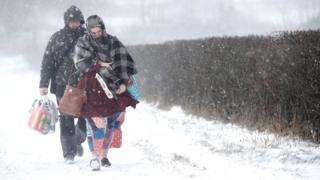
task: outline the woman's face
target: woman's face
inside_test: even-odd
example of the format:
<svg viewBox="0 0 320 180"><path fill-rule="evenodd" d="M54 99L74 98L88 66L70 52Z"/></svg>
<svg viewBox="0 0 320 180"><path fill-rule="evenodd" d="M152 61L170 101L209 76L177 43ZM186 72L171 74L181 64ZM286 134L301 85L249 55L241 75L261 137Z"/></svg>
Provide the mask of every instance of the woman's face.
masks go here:
<svg viewBox="0 0 320 180"><path fill-rule="evenodd" d="M92 34L95 39L96 37L96 39L101 37L102 35L102 31L101 27L97 26L95 27L94 27L90 29L90 33Z"/></svg>

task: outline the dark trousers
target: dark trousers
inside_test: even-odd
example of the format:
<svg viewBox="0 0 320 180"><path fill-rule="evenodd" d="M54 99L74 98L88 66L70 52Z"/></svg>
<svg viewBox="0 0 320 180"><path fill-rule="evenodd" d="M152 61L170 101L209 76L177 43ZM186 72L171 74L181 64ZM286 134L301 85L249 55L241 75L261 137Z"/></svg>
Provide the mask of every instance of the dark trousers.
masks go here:
<svg viewBox="0 0 320 180"><path fill-rule="evenodd" d="M64 114L60 111L60 119L59 117L60 125L60 137L63 154L63 157L66 157L68 155L75 156L77 152L77 146L84 142L86 139L86 122L84 118L78 118L77 124L75 126L75 118L72 116ZM56 94L57 102L59 105L59 102L63 95L66 86L59 86L59 84L56 88Z"/></svg>

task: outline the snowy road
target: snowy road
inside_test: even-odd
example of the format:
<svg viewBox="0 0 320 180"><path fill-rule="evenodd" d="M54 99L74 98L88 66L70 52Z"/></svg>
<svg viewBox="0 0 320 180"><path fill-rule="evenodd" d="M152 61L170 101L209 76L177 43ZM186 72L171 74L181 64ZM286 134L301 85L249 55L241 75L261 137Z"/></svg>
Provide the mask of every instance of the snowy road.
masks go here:
<svg viewBox="0 0 320 180"><path fill-rule="evenodd" d="M38 96L38 74L29 72L22 56L7 58L0 58L0 81L1 85L0 92L1 103L0 148L0 180L15 179L77 179L100 178L117 180L122 179L126 180L131 179L147 180L168 179L200 179L204 180L221 179L277 179L282 180L308 179L316 180L320 179L320 149L318 145L312 143L276 137L270 134L251 131L229 124L225 124L215 121L207 121L188 116L178 107L173 108L169 111L160 111L156 106L140 102L136 110L128 109L126 121L123 126L123 145L121 149L111 149L109 156L112 166L93 173L89 167L90 154L86 143L84 144L85 150L85 156L76 159L75 164L71 165L64 164L59 143L59 133L51 134L44 136L28 128L27 124L28 110L33 100Z"/></svg>

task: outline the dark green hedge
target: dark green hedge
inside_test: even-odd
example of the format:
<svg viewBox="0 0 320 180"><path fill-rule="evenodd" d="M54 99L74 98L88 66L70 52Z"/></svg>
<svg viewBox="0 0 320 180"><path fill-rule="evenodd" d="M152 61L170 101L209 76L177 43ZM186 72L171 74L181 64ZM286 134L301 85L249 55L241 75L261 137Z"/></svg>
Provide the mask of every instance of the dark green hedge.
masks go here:
<svg viewBox="0 0 320 180"><path fill-rule="evenodd" d="M281 32L270 36L218 37L195 40L184 40L169 42L162 44L133 46L129 49L138 65L140 72L139 77L143 96L146 101L153 102L158 102L161 107L168 108L174 105L179 105L188 112L198 116L209 118L218 118L263 130L267 129L286 134L293 134L308 138L313 136L311 132L317 132L320 127L320 31L297 31L295 32Z"/></svg>

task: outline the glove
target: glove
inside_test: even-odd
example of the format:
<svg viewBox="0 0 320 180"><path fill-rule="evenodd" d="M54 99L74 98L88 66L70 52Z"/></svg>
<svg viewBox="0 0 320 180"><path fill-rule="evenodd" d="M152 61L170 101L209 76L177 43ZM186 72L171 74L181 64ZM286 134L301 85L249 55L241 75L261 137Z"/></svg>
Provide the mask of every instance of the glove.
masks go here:
<svg viewBox="0 0 320 180"><path fill-rule="evenodd" d="M126 86L123 84L121 84L116 92L116 94L121 94L125 92L126 90Z"/></svg>
<svg viewBox="0 0 320 180"><path fill-rule="evenodd" d="M48 88L40 88L40 95L43 96L47 95L48 93Z"/></svg>

